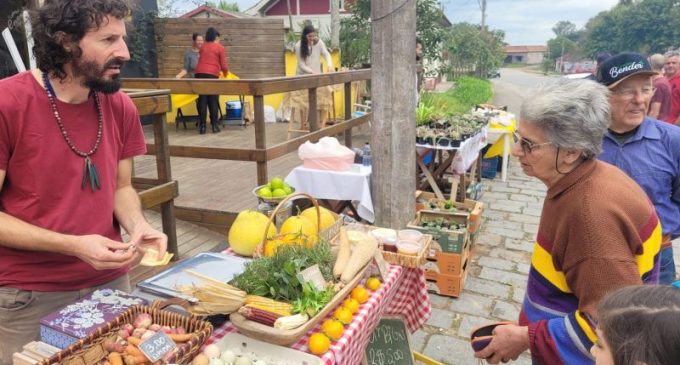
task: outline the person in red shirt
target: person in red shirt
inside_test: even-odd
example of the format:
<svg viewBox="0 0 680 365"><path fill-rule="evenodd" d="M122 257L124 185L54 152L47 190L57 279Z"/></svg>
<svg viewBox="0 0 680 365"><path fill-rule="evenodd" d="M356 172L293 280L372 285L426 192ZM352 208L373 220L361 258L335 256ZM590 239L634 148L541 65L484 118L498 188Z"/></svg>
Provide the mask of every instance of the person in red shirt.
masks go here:
<svg viewBox="0 0 680 365"><path fill-rule="evenodd" d="M39 319L80 299L100 287L130 291L129 268L141 260L143 252L152 248L165 255L168 237L151 227L144 217L139 198L131 183L133 157L146 153L144 136L135 106L129 96L119 90L121 68L130 57L125 41L125 19L131 13L126 0L50 0L32 13L31 22L35 44L33 50L39 69L30 70L0 81L0 223L0 365L11 364L13 352L20 351L23 345L39 338ZM121 226L131 237L126 244L121 241Z"/></svg>
<svg viewBox="0 0 680 365"><path fill-rule="evenodd" d="M680 54L676 51L671 51L664 54L665 59L664 70L666 77L667 77L671 87L671 106L669 114L665 120L672 124L678 125L678 119L680 116L680 74L679 70Z"/></svg>
<svg viewBox="0 0 680 365"><path fill-rule="evenodd" d="M201 47L199 55L199 61L194 71L196 78L214 79L218 79L222 73L225 77L228 73L228 68L225 48L219 42L220 34L215 28L211 27L206 31L205 42ZM220 132L219 123L219 95L200 95L198 100L199 126L199 133L203 135L206 131L207 108L209 109L213 134Z"/></svg>
<svg viewBox="0 0 680 365"><path fill-rule="evenodd" d="M653 71L657 73L656 75L652 76L653 86L655 90L650 103L647 114L651 117L658 120L674 123L674 120L669 120L669 114L671 106L671 87L668 79L663 76L663 70L665 61L665 57L660 54L655 54L649 57L649 62Z"/></svg>

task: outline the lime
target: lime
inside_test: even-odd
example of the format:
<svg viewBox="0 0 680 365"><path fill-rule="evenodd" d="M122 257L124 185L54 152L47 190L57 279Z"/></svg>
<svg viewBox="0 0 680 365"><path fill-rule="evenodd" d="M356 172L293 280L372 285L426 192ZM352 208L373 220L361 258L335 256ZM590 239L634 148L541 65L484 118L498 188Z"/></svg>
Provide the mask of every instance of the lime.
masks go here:
<svg viewBox="0 0 680 365"><path fill-rule="evenodd" d="M283 190L287 193L285 194L288 195L292 193L293 193L293 189L289 186L288 185L284 185L284 186Z"/></svg>
<svg viewBox="0 0 680 365"><path fill-rule="evenodd" d="M288 195L285 191L284 189L278 188L272 191L272 197L283 197Z"/></svg>
<svg viewBox="0 0 680 365"><path fill-rule="evenodd" d="M270 188L266 186L265 186L258 190L258 196L265 198L269 198L272 197L273 194Z"/></svg>
<svg viewBox="0 0 680 365"><path fill-rule="evenodd" d="M282 178L278 177L274 177L269 183L272 190L281 189L283 189L285 184Z"/></svg>

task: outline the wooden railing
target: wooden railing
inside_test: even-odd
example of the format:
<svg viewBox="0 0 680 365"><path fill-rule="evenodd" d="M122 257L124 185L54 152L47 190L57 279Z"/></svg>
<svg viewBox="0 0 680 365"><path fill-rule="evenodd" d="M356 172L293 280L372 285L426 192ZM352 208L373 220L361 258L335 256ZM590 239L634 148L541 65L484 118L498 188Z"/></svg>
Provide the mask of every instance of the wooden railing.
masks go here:
<svg viewBox="0 0 680 365"><path fill-rule="evenodd" d="M144 190L139 193L143 209L159 207L161 214L163 231L168 237L168 250L174 254L173 260L179 259L174 211L174 200L179 194L177 181L172 180L166 119L164 114L171 110L170 90L151 90L125 89L126 93L131 97L137 108L140 116L151 116L154 128L154 153L156 157L157 179L147 179L146 184L135 184L135 188Z"/></svg>
<svg viewBox="0 0 680 365"><path fill-rule="evenodd" d="M352 82L371 80L371 69L341 72L327 74L257 79L225 80L198 79L166 79L132 78L124 79L123 83L126 88L145 89L168 89L173 94L238 95L253 95L255 145L254 149L205 147L195 146L167 146L168 156L181 157L255 162L257 166L257 183L261 185L268 182L267 162L295 151L306 141L314 142L325 136L333 136L344 132L345 146L352 147L352 129L371 120L370 114L355 118L351 118L353 101L351 96ZM308 113L309 133L272 146L267 146L265 133L264 100L265 95L294 91L304 89L308 90L309 110L317 110L317 101L316 92L317 88L336 84L344 84L344 110L345 120L320 130L318 129L317 113ZM178 218L193 222L222 233L226 232L237 212L227 212L185 207L174 207ZM156 144L148 144L148 154L164 155L164 146L158 144L156 139ZM153 186L164 182L151 179L133 178L138 186ZM158 128L154 121L154 132Z"/></svg>

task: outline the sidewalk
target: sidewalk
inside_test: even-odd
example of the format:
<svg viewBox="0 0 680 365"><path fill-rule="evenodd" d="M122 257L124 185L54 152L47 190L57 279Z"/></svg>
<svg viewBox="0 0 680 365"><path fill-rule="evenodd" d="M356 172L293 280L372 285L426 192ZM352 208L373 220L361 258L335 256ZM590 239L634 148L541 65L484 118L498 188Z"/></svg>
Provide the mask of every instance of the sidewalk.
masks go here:
<svg viewBox="0 0 680 365"><path fill-rule="evenodd" d="M424 327L412 336L412 349L447 364L466 365L476 365L469 342L469 334L472 328L490 322L502 320L516 321L523 301L530 264L530 259L546 189L540 181L525 176L516 160L511 158L507 181L483 179L484 192L481 200L485 203L484 220L477 243L473 246L469 270L463 292L458 299L430 294L433 309L431 318ZM532 364L527 352L513 364Z"/></svg>

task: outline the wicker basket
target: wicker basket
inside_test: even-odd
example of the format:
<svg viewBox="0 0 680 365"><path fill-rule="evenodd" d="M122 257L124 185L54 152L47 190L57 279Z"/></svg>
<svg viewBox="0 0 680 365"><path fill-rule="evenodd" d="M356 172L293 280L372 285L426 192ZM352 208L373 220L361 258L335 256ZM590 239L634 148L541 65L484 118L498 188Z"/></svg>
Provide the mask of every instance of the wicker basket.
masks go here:
<svg viewBox="0 0 680 365"><path fill-rule="evenodd" d="M273 222L274 217L278 214L279 210L283 208L288 201L300 198L306 198L310 200L316 209L317 213L317 222L320 222L320 211L318 202L315 198L308 194L299 192L291 194L279 202L277 206L270 216L267 225L265 226L263 238L262 240L256 249L253 256L258 257L262 256L264 251L264 246L268 237L266 236L270 226ZM323 230L319 230L317 225L317 234L319 238L331 242L336 237L339 232L343 222L341 218L338 214L331 212L331 213L335 220L332 225Z"/></svg>
<svg viewBox="0 0 680 365"><path fill-rule="evenodd" d="M170 305L181 305L188 309L188 303L182 300L171 299L163 302L156 301L150 306L135 305L121 314L112 321L100 327L86 338L80 340L62 351L47 359L42 360L39 365L61 364L66 365L88 365L98 363L106 358L107 353L103 348L103 342L110 338L115 338L120 327L127 323L132 323L138 314L147 313L151 315L153 322L165 326L183 326L188 333L195 333L194 337L188 342L178 345L176 353L169 359L169 363L188 364L199 351L203 343L209 338L213 331L213 325L194 316L189 316L162 309Z"/></svg>
<svg viewBox="0 0 680 365"><path fill-rule="evenodd" d="M408 255L386 251L382 251L383 257L388 263L405 267L414 268L418 268L426 263L427 259L428 258L433 237L429 234L424 234L420 240L421 248L417 255Z"/></svg>

